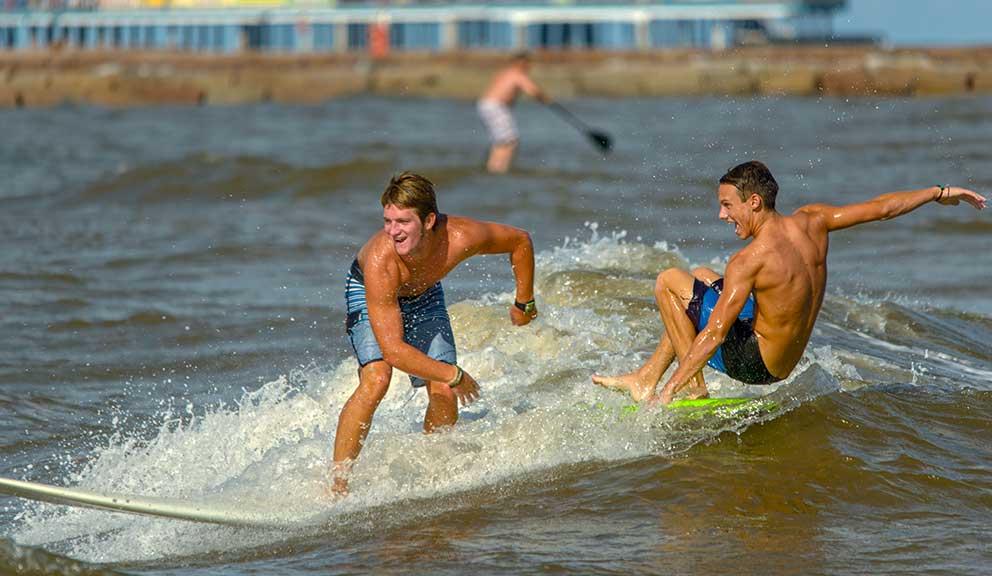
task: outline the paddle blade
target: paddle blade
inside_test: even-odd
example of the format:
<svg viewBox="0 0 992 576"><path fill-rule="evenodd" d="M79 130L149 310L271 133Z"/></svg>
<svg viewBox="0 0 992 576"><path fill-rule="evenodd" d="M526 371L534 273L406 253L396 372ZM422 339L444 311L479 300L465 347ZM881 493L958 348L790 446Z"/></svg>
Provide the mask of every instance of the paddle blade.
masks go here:
<svg viewBox="0 0 992 576"><path fill-rule="evenodd" d="M605 133L594 131L589 131L587 134L592 142L604 152L609 152L612 148L612 142L610 137Z"/></svg>

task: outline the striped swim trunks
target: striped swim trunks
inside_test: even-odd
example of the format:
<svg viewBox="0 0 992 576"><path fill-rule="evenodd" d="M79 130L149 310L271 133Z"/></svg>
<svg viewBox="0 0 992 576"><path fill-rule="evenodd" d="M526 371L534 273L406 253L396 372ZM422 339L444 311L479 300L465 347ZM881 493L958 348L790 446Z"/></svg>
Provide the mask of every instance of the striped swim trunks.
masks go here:
<svg viewBox="0 0 992 576"><path fill-rule="evenodd" d="M446 308L443 289L439 281L421 295L398 298L403 322L403 340L433 359L451 364L457 364L457 355L449 317ZM356 259L352 264L345 284L345 295L347 306L346 329L360 367L371 362L383 360L383 355L373 332L368 316L364 275ZM411 375L412 386L419 387L426 385L427 381Z"/></svg>
<svg viewBox="0 0 992 576"><path fill-rule="evenodd" d="M503 145L515 143L518 139L517 127L508 106L494 100L480 100L477 104L477 110L489 132L490 138L494 144Z"/></svg>

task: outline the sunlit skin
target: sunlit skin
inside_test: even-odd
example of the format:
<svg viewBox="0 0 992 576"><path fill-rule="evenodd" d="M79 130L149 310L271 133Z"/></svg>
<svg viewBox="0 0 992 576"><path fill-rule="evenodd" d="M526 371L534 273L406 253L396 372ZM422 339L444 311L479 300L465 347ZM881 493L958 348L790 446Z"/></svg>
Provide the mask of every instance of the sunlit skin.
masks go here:
<svg viewBox="0 0 992 576"><path fill-rule="evenodd" d="M528 59L519 59L501 70L495 75L479 100L489 100L512 106L521 91L536 99L543 101L546 97L529 75L530 66Z"/></svg>
<svg viewBox="0 0 992 576"><path fill-rule="evenodd" d="M544 103L549 101L547 97L529 76L529 61L525 59L518 59L508 66L497 72L479 100L497 102L506 106L512 106L521 91ZM516 141L508 143L492 144L486 168L491 172L498 173L505 173L511 165L517 145Z"/></svg>
<svg viewBox="0 0 992 576"><path fill-rule="evenodd" d="M780 378L787 377L802 358L823 300L827 276L828 233L864 223L895 218L932 201L945 205L956 205L963 201L980 210L985 208L986 199L972 191L958 187L934 188L884 194L866 202L838 207L820 204L806 205L787 217L766 206L758 194L749 194L742 199L739 189L728 183L718 187L719 218L733 226L736 235L743 240L752 239L749 244L730 258L724 276L724 289L705 327L698 334L685 312L692 295L693 276L709 284L720 276L714 271L700 268L690 273L676 269L665 270L658 277L655 292L666 331L651 358L635 372L615 377L593 376L593 382L606 387L628 391L635 400L668 405L679 393L691 398L705 397L707 393L700 371L724 341L731 326L743 308L748 295L753 293L756 301L754 326L762 359L770 373ZM657 384L677 356L679 366L657 394Z"/></svg>
<svg viewBox="0 0 992 576"><path fill-rule="evenodd" d="M426 230L430 230L436 222L437 216L431 212L422 223L415 210L388 205L383 210L384 233L392 241L395 252L399 257L412 263L416 261L417 250L421 245Z"/></svg>
<svg viewBox="0 0 992 576"><path fill-rule="evenodd" d="M429 433L455 424L458 417L458 404L465 406L479 398L479 387L472 375L465 371L459 384L453 388L448 385L458 374L455 366L435 360L403 341L403 323L398 298L418 296L438 282L458 264L471 256L486 254L509 254L515 278L517 302L526 302L533 299L534 256L532 243L528 232L505 225L478 221L469 218L431 213L422 220L414 209L389 204L383 208L383 230L372 237L360 250L357 257L364 274L369 320L385 360L371 362L360 369L358 387L342 409L335 438L331 493L338 498L348 493L348 473L366 438L375 411L388 389L394 367L426 380L429 402L424 421L424 430ZM515 326L526 325L537 316L536 308L528 315L511 304L510 319Z"/></svg>

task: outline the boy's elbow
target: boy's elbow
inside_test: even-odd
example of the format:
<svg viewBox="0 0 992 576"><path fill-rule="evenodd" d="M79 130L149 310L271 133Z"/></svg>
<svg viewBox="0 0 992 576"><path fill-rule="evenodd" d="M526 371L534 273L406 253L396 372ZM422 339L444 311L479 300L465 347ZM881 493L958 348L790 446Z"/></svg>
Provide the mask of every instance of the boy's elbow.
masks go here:
<svg viewBox="0 0 992 576"><path fill-rule="evenodd" d="M912 208L903 203L890 201L888 202L879 202L876 206L876 216L873 220L883 221L895 218L911 210Z"/></svg>
<svg viewBox="0 0 992 576"><path fill-rule="evenodd" d="M892 219L898 216L901 212L890 206L886 206L881 209L877 219L879 221L884 221Z"/></svg>
<svg viewBox="0 0 992 576"><path fill-rule="evenodd" d="M399 367L397 363L401 363L402 355L399 349L395 347L388 346L382 348L383 360L392 367Z"/></svg>
<svg viewBox="0 0 992 576"><path fill-rule="evenodd" d="M533 252L533 242L529 233L524 230L519 230L513 249L513 252L519 254L527 252Z"/></svg>
<svg viewBox="0 0 992 576"><path fill-rule="evenodd" d="M525 246L531 249L533 248L533 242L530 234L526 231L522 231L522 236L521 243Z"/></svg>

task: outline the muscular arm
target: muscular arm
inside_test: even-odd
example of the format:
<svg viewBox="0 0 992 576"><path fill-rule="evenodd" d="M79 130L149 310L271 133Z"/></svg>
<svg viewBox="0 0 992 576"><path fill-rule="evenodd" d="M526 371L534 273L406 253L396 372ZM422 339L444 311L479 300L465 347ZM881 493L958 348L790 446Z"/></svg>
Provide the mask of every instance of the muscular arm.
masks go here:
<svg viewBox="0 0 992 576"><path fill-rule="evenodd" d="M685 357L679 360L678 368L660 392L660 399L663 404L668 404L674 396L695 374L701 370L722 344L726 338L731 326L736 320L753 289L758 267L752 259L742 258L739 253L731 259L726 269L723 290L715 306L705 327L698 333Z"/></svg>
<svg viewBox="0 0 992 576"><path fill-rule="evenodd" d="M516 82L518 87L527 94L532 97L541 102L549 102L550 100L531 78L526 73L520 73L517 77Z"/></svg>
<svg viewBox="0 0 992 576"><path fill-rule="evenodd" d="M534 298L534 253L531 237L526 231L510 226L493 223L466 220L466 257L476 254L497 254L508 253L516 284L516 301L526 302Z"/></svg>
<svg viewBox="0 0 992 576"><path fill-rule="evenodd" d="M457 367L432 359L415 347L403 341L403 323L397 296L397 272L388 270L372 273L366 272L366 296L370 323L384 358L388 364L405 372L429 381L444 382L451 382L457 376Z"/></svg>
<svg viewBox="0 0 992 576"><path fill-rule="evenodd" d="M454 366L435 360L403 341L403 321L397 297L398 271L383 270L376 273L366 272L366 296L371 326L386 362L392 366L412 375L431 381L449 382L457 376L457 370ZM477 254L492 254L509 253L516 281L516 300L526 302L533 298L534 259L533 246L529 234L523 230L500 224L476 221L468 218L449 217L452 222L456 222L457 232L453 234L453 250L457 263ZM522 322L514 315L514 324L526 324L533 316L527 317L513 306L511 313L523 316Z"/></svg>
<svg viewBox="0 0 992 576"><path fill-rule="evenodd" d="M866 202L838 207L820 204L809 205L799 209L799 211L818 218L825 224L828 232L842 229L868 222L892 219L910 212L931 201L937 201L942 204L955 205L963 200L981 210L985 205L985 198L969 190L957 187L947 187L942 190L936 186L913 191L886 193Z"/></svg>

